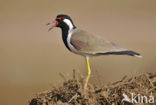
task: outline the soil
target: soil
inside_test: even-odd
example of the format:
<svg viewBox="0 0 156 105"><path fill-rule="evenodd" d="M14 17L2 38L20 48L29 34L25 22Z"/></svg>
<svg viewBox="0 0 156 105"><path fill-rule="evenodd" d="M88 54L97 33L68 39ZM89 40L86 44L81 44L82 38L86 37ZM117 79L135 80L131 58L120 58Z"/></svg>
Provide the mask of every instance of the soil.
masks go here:
<svg viewBox="0 0 156 105"><path fill-rule="evenodd" d="M57 87L53 87L52 90L40 93L36 96L30 101L29 105L156 105L156 101L153 99L156 98L156 73L149 73L143 74L133 77L129 77L125 76L119 81L99 87L91 84L89 84L87 89L85 90L83 89L84 85L85 79L81 78L81 75L79 78L75 78L75 73L73 73L73 79L69 79L67 80L64 75L60 75L64 78L64 81L62 85ZM127 97L128 100L123 100Z"/></svg>

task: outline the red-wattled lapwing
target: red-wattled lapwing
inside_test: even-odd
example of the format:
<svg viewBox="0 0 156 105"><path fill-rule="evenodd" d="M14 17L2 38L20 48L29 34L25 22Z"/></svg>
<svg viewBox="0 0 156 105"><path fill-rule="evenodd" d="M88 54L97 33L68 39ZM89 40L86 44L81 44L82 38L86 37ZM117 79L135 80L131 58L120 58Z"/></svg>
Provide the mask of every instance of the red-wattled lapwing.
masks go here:
<svg viewBox="0 0 156 105"><path fill-rule="evenodd" d="M61 14L57 16L55 20L48 23L47 25L49 25L53 23L54 25L50 28L49 29L50 31L53 27L57 27L61 28L62 32L62 38L64 43L68 50L69 50L74 53L81 55L85 57L88 71L88 75L86 79L86 81L84 87L86 89L88 82L88 81L90 77L91 71L89 63L89 58L90 56L105 55L128 55L132 56L141 57L140 54L133 51L131 51L116 44L109 41L105 40L101 37L97 35L92 34L84 30L83 30L76 28L76 27L71 19L68 15Z"/></svg>

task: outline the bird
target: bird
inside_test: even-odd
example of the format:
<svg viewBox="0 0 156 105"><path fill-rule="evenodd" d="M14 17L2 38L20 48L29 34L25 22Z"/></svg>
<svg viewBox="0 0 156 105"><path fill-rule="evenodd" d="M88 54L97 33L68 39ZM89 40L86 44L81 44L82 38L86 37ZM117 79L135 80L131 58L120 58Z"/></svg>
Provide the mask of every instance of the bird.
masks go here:
<svg viewBox="0 0 156 105"><path fill-rule="evenodd" d="M88 72L85 82L84 87L84 89L87 89L87 85L91 74L91 70L89 60L89 58L93 56L106 55L127 55L131 56L142 57L139 53L129 50L120 46L119 45L104 39L105 38L98 36L100 35L93 34L87 31L77 28L69 15L63 14L58 14L55 19L55 20L49 22L47 25L53 25L49 28L48 32L49 31L55 27L61 28L62 32L62 39L65 45L68 50L74 53L82 56L85 58Z"/></svg>

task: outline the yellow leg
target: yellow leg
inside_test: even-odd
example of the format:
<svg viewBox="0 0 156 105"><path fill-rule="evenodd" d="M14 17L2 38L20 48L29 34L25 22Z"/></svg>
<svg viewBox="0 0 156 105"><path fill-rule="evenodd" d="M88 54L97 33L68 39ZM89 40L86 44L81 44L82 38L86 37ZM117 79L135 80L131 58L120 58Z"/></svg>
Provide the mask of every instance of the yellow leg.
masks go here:
<svg viewBox="0 0 156 105"><path fill-rule="evenodd" d="M88 73L84 87L85 90L87 87L88 82L90 77L91 71L89 61L89 57L86 57L86 63L87 65Z"/></svg>

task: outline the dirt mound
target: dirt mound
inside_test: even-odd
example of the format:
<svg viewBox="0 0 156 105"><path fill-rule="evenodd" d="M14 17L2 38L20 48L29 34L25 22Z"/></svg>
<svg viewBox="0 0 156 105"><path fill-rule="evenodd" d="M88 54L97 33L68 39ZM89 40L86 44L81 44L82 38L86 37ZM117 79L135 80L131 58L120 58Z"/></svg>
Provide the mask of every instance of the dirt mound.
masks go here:
<svg viewBox="0 0 156 105"><path fill-rule="evenodd" d="M92 86L94 85L89 84L87 91L83 89L84 79L75 79L75 75L73 79L69 80L65 80L62 86L53 88L52 90L38 94L37 96L30 101L29 105L136 105L134 104L141 105L156 105L156 103L154 99L154 96L156 99L156 73L146 73L148 74L143 74L135 77L129 78L127 76L123 77L120 81L115 82L111 84L106 85L102 87Z"/></svg>

